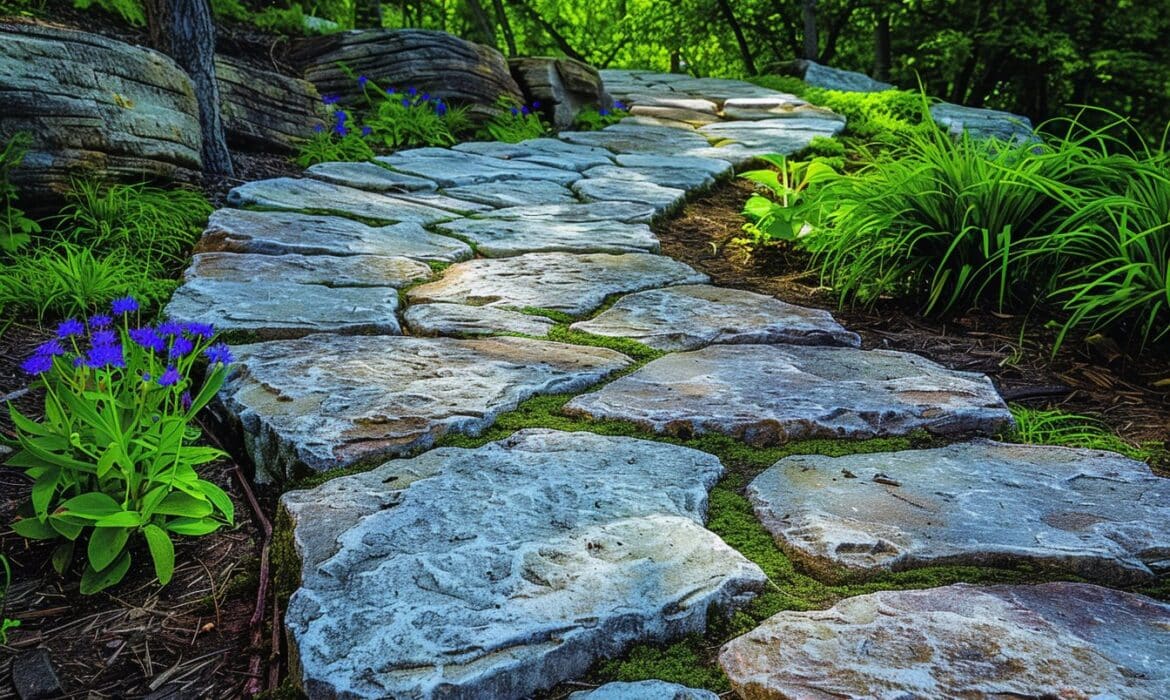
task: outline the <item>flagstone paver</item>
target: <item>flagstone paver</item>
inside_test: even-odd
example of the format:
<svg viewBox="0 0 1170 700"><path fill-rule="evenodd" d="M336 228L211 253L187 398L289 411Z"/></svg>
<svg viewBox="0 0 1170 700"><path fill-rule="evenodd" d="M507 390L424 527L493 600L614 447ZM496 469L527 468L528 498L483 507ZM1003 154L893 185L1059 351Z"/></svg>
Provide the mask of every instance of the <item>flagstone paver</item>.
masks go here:
<svg viewBox="0 0 1170 700"><path fill-rule="evenodd" d="M380 162L399 172L435 181L441 187L451 187L506 180L544 180L566 185L579 178L580 174L574 170L550 167L529 162L518 162L461 151L438 148L421 148L376 158Z"/></svg>
<svg viewBox="0 0 1170 700"><path fill-rule="evenodd" d="M582 171L592 167L611 164L613 160L613 154L605 149L573 144L559 139L549 138L538 138L515 144L499 142L468 142L455 145L452 150L471 153L519 162L523 162L566 170Z"/></svg>
<svg viewBox="0 0 1170 700"><path fill-rule="evenodd" d="M611 682L592 690L574 692L569 695L569 700L719 700L719 696L712 691L690 688L678 684L655 680L633 682Z"/></svg>
<svg viewBox="0 0 1170 700"><path fill-rule="evenodd" d="M660 244L648 225L609 221L590 222L543 221L532 219L467 219L437 226L436 230L465 238L475 243L477 252L486 257L507 257L536 252L574 252L589 253L658 252Z"/></svg>
<svg viewBox="0 0 1170 700"><path fill-rule="evenodd" d="M386 223L410 222L423 225L459 217L457 213L401 199L389 194L378 194L313 179L277 178L247 183L231 190L226 198L234 206L274 210L323 212Z"/></svg>
<svg viewBox="0 0 1170 700"><path fill-rule="evenodd" d="M399 173L371 162L328 162L311 165L306 171L310 176L336 184L377 192L435 191L438 185L432 180Z"/></svg>
<svg viewBox="0 0 1170 700"><path fill-rule="evenodd" d="M630 438L527 429L476 450L441 448L410 460L395 460L366 473L335 479L310 492L289 492L282 501L294 522L297 551L303 559L301 586L290 600L286 620L304 687L314 696L362 698L399 697L499 698L524 696L585 672L594 662L618 654L638 640L662 640L705 629L710 609L727 610L752 598L768 581L760 569L703 527L708 492L724 469L717 458L697 450Z"/></svg>
<svg viewBox="0 0 1170 700"><path fill-rule="evenodd" d="M914 591L887 591L848 598L826 611L780 612L753 631L724 645L719 661L740 697L765 700L796 698L1122 698L1149 700L1170 697L1170 606L1140 595L1080 583L1052 583L1033 586L982 586L957 585Z"/></svg>
<svg viewBox="0 0 1170 700"><path fill-rule="evenodd" d="M499 181L445 189L446 193L456 198L483 203L493 208L546 204L564 204L578 201L573 192L564 186L553 182L545 181L526 182L521 188L511 181Z"/></svg>
<svg viewBox="0 0 1170 700"><path fill-rule="evenodd" d="M944 435L993 432L1011 421L1010 413L989 380L984 375L949 370L916 355L882 350L864 351L851 348L780 345L714 345L703 349L664 356L596 391L577 396L564 407L567 413L592 419L620 419L656 433L686 437L714 433L732 436L754 446L776 445L795 439L829 437L853 439L906 434L917 429Z"/></svg>
<svg viewBox="0 0 1170 700"><path fill-rule="evenodd" d="M409 258L369 255L339 256L307 256L298 254L268 255L245 253L210 252L195 254L184 276L185 282L200 279L209 281L271 283L278 282L336 287L385 287L400 288L433 277L433 272L427 264Z"/></svg>
<svg viewBox="0 0 1170 700"><path fill-rule="evenodd" d="M670 212L681 206L687 194L684 190L661 186L647 181L632 179L598 178L590 177L577 180L571 187L585 201L628 201L653 206L656 214L662 214Z"/></svg>
<svg viewBox="0 0 1170 700"><path fill-rule="evenodd" d="M626 201L606 201L604 202L583 202L564 204L530 205L502 208L482 215L477 218L527 220L544 223L559 222L572 223L601 222L648 223L654 218L656 211L652 205Z"/></svg>
<svg viewBox="0 0 1170 700"><path fill-rule="evenodd" d="M414 304L408 307L403 314L403 320L413 334L425 336L449 336L453 337L487 335L502 333L517 333L544 338L557 323L545 317L500 308L449 303L431 304Z"/></svg>

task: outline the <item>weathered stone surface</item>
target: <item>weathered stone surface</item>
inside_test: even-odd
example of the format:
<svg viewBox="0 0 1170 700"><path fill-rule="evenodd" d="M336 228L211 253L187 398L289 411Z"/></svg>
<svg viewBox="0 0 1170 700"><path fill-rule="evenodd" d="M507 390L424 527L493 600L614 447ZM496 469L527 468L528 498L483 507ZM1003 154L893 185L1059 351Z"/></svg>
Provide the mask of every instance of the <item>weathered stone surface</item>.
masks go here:
<svg viewBox="0 0 1170 700"><path fill-rule="evenodd" d="M429 265L409 258L365 255L339 257L325 256L306 256L298 254L268 255L245 253L210 252L195 254L184 276L186 280L201 279L255 283L284 282L342 287L387 287L400 288L418 281L429 279L433 274Z"/></svg>
<svg viewBox="0 0 1170 700"><path fill-rule="evenodd" d="M558 128L566 128L572 125L578 112L586 106L610 108L613 99L606 93L597 70L587 64L568 58L519 57L508 60L510 69L530 105L540 103L540 110L550 117L552 124Z"/></svg>
<svg viewBox="0 0 1170 700"><path fill-rule="evenodd" d="M757 120L801 117L824 118L836 118L832 111L811 105L803 100L792 95L778 94L774 96L759 98L738 98L727 100L723 106L723 116L729 120Z"/></svg>
<svg viewBox="0 0 1170 700"><path fill-rule="evenodd" d="M621 419L660 434L684 436L717 433L733 436L755 447L811 437L860 438L904 434L917 429L948 435L993 431L1010 421L1010 413L986 376L968 372L951 371L921 357L892 351L862 351L850 348L765 345L715 345L701 350L667 355L593 393L577 396L566 405L565 412L594 419Z"/></svg>
<svg viewBox="0 0 1170 700"><path fill-rule="evenodd" d="M757 121L739 121L723 122L702 127L698 130L711 137L730 139L758 153L794 153L808 147L814 137L828 137L839 133L844 127L844 120L840 118L802 117Z"/></svg>
<svg viewBox="0 0 1170 700"><path fill-rule="evenodd" d="M574 692L569 695L569 700L719 700L719 696L712 691L689 688L678 684L655 680L636 682L611 682L592 690Z"/></svg>
<svg viewBox="0 0 1170 700"><path fill-rule="evenodd" d="M13 655L11 662L11 677L13 689L20 700L51 700L67 695L53 666L49 651L44 646Z"/></svg>
<svg viewBox="0 0 1170 700"><path fill-rule="evenodd" d="M740 697L764 700L788 698L1130 698L1148 700L1170 697L1170 634L1170 606L1146 597L1085 584L1052 583L1033 586L954 586L912 591L887 591L845 599L827 611L780 612L753 631L726 644L720 654L720 663Z"/></svg>
<svg viewBox="0 0 1170 700"><path fill-rule="evenodd" d="M863 574L933 565L1005 566L1023 564L1051 569L1114 585L1147 580L1170 571L1170 480L1154 476L1147 465L1107 452L977 441L940 448L833 458L814 456L787 457L755 479L747 490L759 517L787 553L824 575ZM1002 510L1005 503L1011 503L1007 518Z"/></svg>
<svg viewBox="0 0 1170 700"><path fill-rule="evenodd" d="M528 429L477 449L440 448L411 460L394 460L370 472L333 480L313 491L287 493L282 501L294 524L294 542L303 559L301 587L290 600L286 621L303 688L313 697L431 697L468 698L523 697L585 672L595 661L615 655L637 641L668 639L705 629L709 606L725 609L750 599L767 581L760 569L702 527L709 489L723 471L718 459L696 450L628 438Z"/></svg>
<svg viewBox="0 0 1170 700"><path fill-rule="evenodd" d="M670 177L665 171L674 170L685 170L701 172L706 174L715 179L720 179L731 175L733 170L730 164L725 159L687 156L661 156L638 154L624 154L614 157L617 164L621 166L639 171L663 171L663 175ZM667 182L658 182L665 185L672 186Z"/></svg>
<svg viewBox="0 0 1170 700"><path fill-rule="evenodd" d="M500 333L519 333L544 338L557 323L548 318L506 309L484 306L470 306L462 304L419 304L410 306L404 311L403 320L413 334L425 336L466 336L489 335Z"/></svg>
<svg viewBox="0 0 1170 700"><path fill-rule="evenodd" d="M281 480L298 473L365 464L427 448L447 433L476 434L491 424L499 413L513 409L519 402L539 394L580 391L630 363L629 359L614 351L519 338L462 340L382 336L347 336L319 333L296 339L237 346L236 370L219 395L220 411L237 425L261 480Z"/></svg>
<svg viewBox="0 0 1170 700"><path fill-rule="evenodd" d="M453 150L471 153L509 160L525 162L566 170L582 171L588 168L612 164L613 154L606 149L574 144L552 138L539 138L512 144L500 142L465 142L453 146Z"/></svg>
<svg viewBox="0 0 1170 700"><path fill-rule="evenodd" d="M250 182L232 189L227 196L228 203L237 207L247 206L274 210L324 212L390 223L408 222L423 225L456 218L458 214L404 200L390 195L374 193L312 179L277 178Z"/></svg>
<svg viewBox="0 0 1170 700"><path fill-rule="evenodd" d="M183 70L163 54L93 34L28 23L0 23L0 81L4 94L4 107L0 119L0 143L22 131L32 138L23 164L13 172L13 181L26 192L26 210L37 195L58 196L67 191L73 178L86 173L103 180L139 182L144 178L193 180L201 169L201 134L192 83Z"/></svg>
<svg viewBox="0 0 1170 700"><path fill-rule="evenodd" d="M671 285L708 282L707 277L687 265L666 257L642 253L631 253L618 255L598 254L535 253L502 259L478 259L457 264L447 269L442 279L415 287L407 293L411 303L448 302L520 308L535 307L582 315L600 306L608 295Z"/></svg>
<svg viewBox="0 0 1170 700"><path fill-rule="evenodd" d="M603 222L647 223L655 216L655 210L653 206L642 203L623 201L607 201L603 202L576 203L553 205L532 205L504 208L483 214L481 218L490 219L525 220L544 222L553 221L568 223Z"/></svg>
<svg viewBox="0 0 1170 700"><path fill-rule="evenodd" d="M490 106L502 95L522 101L522 94L511 76L505 58L495 49L463 40L443 32L414 29L389 30L368 29L336 33L302 40L294 45L291 57L302 68L305 78L317 86L321 93L339 95L344 105L361 99L362 91L355 80L347 75L346 69L357 75L365 75L383 87L416 88L447 100Z"/></svg>
<svg viewBox="0 0 1170 700"><path fill-rule="evenodd" d="M681 205L687 197L684 190L661 186L649 181L630 179L620 179L587 177L572 184L573 191L587 201L624 201L645 204L653 207L657 213L664 213L672 211Z"/></svg>
<svg viewBox="0 0 1170 700"><path fill-rule="evenodd" d="M686 167L652 167L640 168L609 166L603 166L585 171L586 178L574 184L576 189L589 189L591 180L623 181L641 184L646 183L665 188L671 188L686 192L705 189L714 184L714 178L703 170Z"/></svg>
<svg viewBox="0 0 1170 700"><path fill-rule="evenodd" d="M292 338L320 332L399 334L401 330L395 314L399 304L399 294L394 288L340 287L277 281L258 284L248 281L223 281L194 277L179 287L164 310L167 317L188 321L213 324L218 331L245 334L251 338L262 340Z"/></svg>
<svg viewBox="0 0 1170 700"><path fill-rule="evenodd" d="M580 178L579 172L540 165L530 162L516 162L469 152L438 148L420 148L375 158L397 171L433 180L441 187L453 187L505 180L543 180L566 185Z"/></svg>
<svg viewBox="0 0 1170 700"><path fill-rule="evenodd" d="M639 117L646 117L674 121L693 127L701 126L720 121L720 117L709 112L673 107L653 105L635 105L630 110L630 114Z"/></svg>
<svg viewBox="0 0 1170 700"><path fill-rule="evenodd" d="M229 144L237 148L278 153L293 153L299 144L310 137L315 126L324 125L329 115L315 87L309 82L270 71L259 69L229 57L217 56L215 64L216 76L221 96L221 110L226 138Z"/></svg>
<svg viewBox="0 0 1170 700"><path fill-rule="evenodd" d="M402 256L414 259L453 262L473 257L470 247L455 239L430 233L417 224L407 223L375 228L349 219L287 212L265 212L234 209L221 209L212 214L205 232L196 247L196 252L218 251L275 255L290 253L339 256L354 255Z"/></svg>
<svg viewBox="0 0 1170 700"><path fill-rule="evenodd" d="M975 139L984 139L993 138L1014 143L1025 143L1037 140L1031 121L1027 117L1008 112L943 103L931 105L930 112L934 121L954 137L958 137L965 132Z"/></svg>
<svg viewBox="0 0 1170 700"><path fill-rule="evenodd" d="M646 224L631 224L619 222L593 222L537 221L530 219L465 219L438 226L438 230L456 234L475 242L477 251L485 257L508 257L535 252L576 252L589 253L659 252L659 242Z"/></svg>
<svg viewBox="0 0 1170 700"><path fill-rule="evenodd" d="M646 107L676 109L716 116L719 109L718 105L711 101L698 98L693 98L682 94L660 93L653 94L649 93L643 94L628 94L626 99L631 105L631 113L636 113L635 109L639 107Z"/></svg>
<svg viewBox="0 0 1170 700"><path fill-rule="evenodd" d="M460 199L477 202L498 208L529 205L574 203L578 201L572 191L557 183L537 180L524 183L520 185L513 181L491 182L445 189L447 194Z"/></svg>
<svg viewBox="0 0 1170 700"><path fill-rule="evenodd" d="M573 324L572 328L602 336L631 338L651 347L669 351L690 350L712 344L776 344L860 346L860 338L839 325L829 312L792 305L771 297L750 292L706 285L693 285L646 291L626 296L594 319Z"/></svg>
<svg viewBox="0 0 1170 700"><path fill-rule="evenodd" d="M802 79L810 85L833 90L852 92L877 92L894 89L894 85L876 80L864 74L856 72L832 68L810 60L798 59L780 68L786 73Z"/></svg>
<svg viewBox="0 0 1170 700"><path fill-rule="evenodd" d="M679 155L703 155L695 152L710 148L710 142L694 130L686 130L668 127L640 126L626 125L627 130L616 130L622 124L618 124L599 131L577 132L561 132L558 137L566 142L609 150L615 153L642 153L666 156Z"/></svg>
<svg viewBox="0 0 1170 700"><path fill-rule="evenodd" d="M332 183L375 192L401 192L434 191L438 186L431 180L395 172L385 167L369 162L331 162L312 165L306 171L312 177Z"/></svg>

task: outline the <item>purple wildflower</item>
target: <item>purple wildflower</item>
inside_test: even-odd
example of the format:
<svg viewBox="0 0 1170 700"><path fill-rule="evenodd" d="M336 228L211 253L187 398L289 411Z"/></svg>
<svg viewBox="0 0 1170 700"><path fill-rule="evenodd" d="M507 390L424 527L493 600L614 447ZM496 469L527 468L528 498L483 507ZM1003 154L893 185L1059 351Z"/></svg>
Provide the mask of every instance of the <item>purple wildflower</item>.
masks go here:
<svg viewBox="0 0 1170 700"><path fill-rule="evenodd" d="M46 342L37 347L35 351L36 355L57 356L64 355L66 351L59 340L54 339Z"/></svg>
<svg viewBox="0 0 1170 700"><path fill-rule="evenodd" d="M185 330L184 325L174 321L165 321L158 326L158 334L165 336L177 336L182 334Z"/></svg>
<svg viewBox="0 0 1170 700"><path fill-rule="evenodd" d="M92 332L91 336L91 342L93 346L108 346L116 344L119 341L116 335L113 331L106 329L103 329Z"/></svg>
<svg viewBox="0 0 1170 700"><path fill-rule="evenodd" d="M185 391L180 395L180 400L181 406L184 411L190 410L193 404L193 400L189 391Z"/></svg>
<svg viewBox="0 0 1170 700"><path fill-rule="evenodd" d="M174 339L168 355L172 358L180 358L190 353L194 348L192 341L182 336L178 336Z"/></svg>
<svg viewBox="0 0 1170 700"><path fill-rule="evenodd" d="M191 336L210 340L214 335L214 330L213 325L193 322L185 324L184 332Z"/></svg>
<svg viewBox="0 0 1170 700"><path fill-rule="evenodd" d="M223 343L218 343L207 348L204 352L210 363L215 363L230 364L233 360L229 347Z"/></svg>
<svg viewBox="0 0 1170 700"><path fill-rule="evenodd" d="M85 330L84 324L76 319L69 319L59 324L57 331L57 337L61 339L67 338L73 336L81 335Z"/></svg>
<svg viewBox="0 0 1170 700"><path fill-rule="evenodd" d="M530 107L524 106L522 107L521 108L521 112L524 116L528 116L531 112L529 108Z"/></svg>
<svg viewBox="0 0 1170 700"><path fill-rule="evenodd" d="M368 137L373 133L373 128L367 125L362 127L361 132L362 137Z"/></svg>
<svg viewBox="0 0 1170 700"><path fill-rule="evenodd" d="M623 102L619 101L615 101L613 105L615 109L620 110L626 110L626 106Z"/></svg>
<svg viewBox="0 0 1170 700"><path fill-rule="evenodd" d="M113 301L112 306L112 312L116 315L120 315L138 311L140 307L138 301L131 296L127 296Z"/></svg>
<svg viewBox="0 0 1170 700"><path fill-rule="evenodd" d="M603 108L598 111L599 115L604 117L609 115L609 110Z"/></svg>
<svg viewBox="0 0 1170 700"><path fill-rule="evenodd" d="M392 95L396 94L396 89L395 87L391 87L386 89L386 94L388 95Z"/></svg>
<svg viewBox="0 0 1170 700"><path fill-rule="evenodd" d="M539 101L534 101L531 106L533 110L540 109L541 107L541 102Z"/></svg>
<svg viewBox="0 0 1170 700"><path fill-rule="evenodd" d="M101 368L110 366L115 367L125 367L125 362L123 356L121 345L94 345L86 355L85 364L91 368Z"/></svg>
<svg viewBox="0 0 1170 700"><path fill-rule="evenodd" d="M437 102L435 105L435 109L436 113L440 116L444 116L447 112L448 109L446 104L442 102Z"/></svg>
<svg viewBox="0 0 1170 700"><path fill-rule="evenodd" d="M323 95L322 98L322 102L326 105L330 105L337 104L340 100L340 95Z"/></svg>
<svg viewBox="0 0 1170 700"><path fill-rule="evenodd" d="M91 317L88 322L91 328L106 328L112 325L112 319L109 315L98 314Z"/></svg>
<svg viewBox="0 0 1170 700"><path fill-rule="evenodd" d="M365 88L368 82L368 78L364 75L360 75L357 80L359 87Z"/></svg>
<svg viewBox="0 0 1170 700"><path fill-rule="evenodd" d="M421 101L426 102L430 101L430 96L428 92L424 92L421 97Z"/></svg>
<svg viewBox="0 0 1170 700"><path fill-rule="evenodd" d="M317 133L322 133L324 130L324 125L320 124L318 124L314 126L314 132Z"/></svg>
<svg viewBox="0 0 1170 700"><path fill-rule="evenodd" d="M145 371L141 373L141 378L144 383L149 383L152 379L152 375L148 372Z"/></svg>
<svg viewBox="0 0 1170 700"><path fill-rule="evenodd" d="M158 378L158 384L164 387L176 385L181 380L181 376L177 369L173 366L168 366L162 375Z"/></svg>
<svg viewBox="0 0 1170 700"><path fill-rule="evenodd" d="M148 327L143 327L130 330L129 335L132 341L141 347L155 351L160 353L165 351L166 347L166 342L164 338L160 336L155 329Z"/></svg>
<svg viewBox="0 0 1170 700"><path fill-rule="evenodd" d="M339 124L333 129L339 136L344 137L348 136L349 130L344 126Z"/></svg>
<svg viewBox="0 0 1170 700"><path fill-rule="evenodd" d="M414 87L410 87L407 92L410 97L414 97L418 94L418 90Z"/></svg>
<svg viewBox="0 0 1170 700"><path fill-rule="evenodd" d="M513 116L517 116L519 113L519 109L515 107L512 107L510 111Z"/></svg>
<svg viewBox="0 0 1170 700"><path fill-rule="evenodd" d="M53 358L52 354L42 354L38 353L29 358L21 365L21 369L27 374L32 375L39 375L47 371L52 368Z"/></svg>
<svg viewBox="0 0 1170 700"><path fill-rule="evenodd" d="M401 101L402 106L405 107L410 107L411 103L409 99L404 97Z"/></svg>

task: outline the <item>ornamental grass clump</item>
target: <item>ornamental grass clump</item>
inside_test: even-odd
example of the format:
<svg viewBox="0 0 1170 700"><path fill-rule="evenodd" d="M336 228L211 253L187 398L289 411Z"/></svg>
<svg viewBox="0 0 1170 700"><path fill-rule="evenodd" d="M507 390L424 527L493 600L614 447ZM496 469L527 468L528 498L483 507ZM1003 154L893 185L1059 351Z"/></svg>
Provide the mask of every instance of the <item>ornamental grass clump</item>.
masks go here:
<svg viewBox="0 0 1170 700"><path fill-rule="evenodd" d="M205 535L234 522L234 505L221 488L199 476L196 467L224 456L220 450L196 444L201 434L193 419L220 389L232 358L226 345L216 342L214 329L207 324L166 322L154 326L137 324L138 302L129 296L115 301L109 314L94 315L84 322L73 318L59 324L56 337L41 345L22 367L44 391L44 418L38 423L9 406L19 448L6 463L23 470L34 481L30 497L11 529L29 539L60 541L52 555L52 566L62 575L69 569L80 546L85 562L80 587L83 594L94 593L120 582L131 566L132 537L142 537L161 585L169 582L175 569L174 535ZM196 378L205 360L206 370L201 384Z"/></svg>

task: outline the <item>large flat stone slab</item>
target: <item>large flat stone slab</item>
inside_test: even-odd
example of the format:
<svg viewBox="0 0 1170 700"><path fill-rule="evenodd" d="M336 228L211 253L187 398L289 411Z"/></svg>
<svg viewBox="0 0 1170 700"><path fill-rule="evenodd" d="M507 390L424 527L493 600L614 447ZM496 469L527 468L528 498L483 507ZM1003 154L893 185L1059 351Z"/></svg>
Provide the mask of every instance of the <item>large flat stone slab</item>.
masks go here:
<svg viewBox="0 0 1170 700"><path fill-rule="evenodd" d="M570 222L555 220L542 221L528 218L512 220L494 219L465 219L437 226L438 230L462 237L475 243L477 252L486 257L507 257L536 252L574 252L589 253L658 252L661 246L648 225L612 221L602 222Z"/></svg>
<svg viewBox="0 0 1170 700"><path fill-rule="evenodd" d="M377 192L398 192L435 191L438 187L432 180L399 173L371 162L328 162L311 165L306 172L312 177L336 184Z"/></svg>
<svg viewBox="0 0 1170 700"><path fill-rule="evenodd" d="M631 338L651 347L668 351L691 350L712 344L776 344L860 346L860 338L837 323L829 312L792 305L772 297L745 291L704 285L692 285L646 291L625 296L604 312L593 319L573 324L572 328L602 336Z"/></svg>
<svg viewBox="0 0 1170 700"><path fill-rule="evenodd" d="M237 207L251 207L260 209L333 214L386 223L406 222L425 225L458 217L453 212L409 201L386 194L375 193L313 179L277 178L250 182L232 189L227 196L228 203Z"/></svg>
<svg viewBox="0 0 1170 700"><path fill-rule="evenodd" d="M687 436L715 433L732 436L755 446L780 444L790 440L816 437L861 438L905 434L921 428L936 434L955 435L976 432L991 433L1011 420L1008 409L985 375L948 370L922 357L891 351L862 351L850 348L764 345L714 345L704 349L664 356L596 391L576 397L565 406L566 413L594 419L622 419L659 434Z"/></svg>
<svg viewBox="0 0 1170 700"><path fill-rule="evenodd" d="M794 117L783 119L772 119L760 121L730 121L700 127L699 131L713 138L729 139L761 153L793 153L806 149L813 139L819 136L826 137L836 135L844 128L844 120L840 118L825 118Z"/></svg>
<svg viewBox="0 0 1170 700"><path fill-rule="evenodd" d="M398 152L391 155L375 158L396 171L434 181L441 187L453 187L506 180L542 180L567 185L581 176L576 170L555 168L524 161L513 161L462 151L439 148L422 148Z"/></svg>
<svg viewBox="0 0 1170 700"><path fill-rule="evenodd" d="M468 142L455 145L454 150L510 160L531 163L566 170L582 171L589 168L612 163L612 154L605 149L569 143L554 138L538 138L515 144L499 142Z"/></svg>
<svg viewBox="0 0 1170 700"><path fill-rule="evenodd" d="M221 410L239 425L241 437L262 481L362 464L425 449L447 433L476 434L493 423L497 415L538 394L580 391L630 363L630 359L614 351L512 337L468 340L382 336L347 336L319 333L299 339L238 346L236 369L220 394Z"/></svg>
<svg viewBox="0 0 1170 700"><path fill-rule="evenodd" d="M187 281L201 279L234 282L251 282L260 285L277 282L338 287L391 287L397 289L432 277L433 273L429 265L409 258L366 255L336 257L332 256L306 256L298 254L272 255L242 253L211 252L195 254L183 277Z"/></svg>
<svg viewBox="0 0 1170 700"><path fill-rule="evenodd" d="M407 294L411 303L443 302L520 308L537 307L581 316L600 306L609 295L679 284L707 282L707 277L686 265L666 257L643 253L599 254L535 253L504 259L480 259L457 264L447 269L442 279L412 288Z"/></svg>
<svg viewBox="0 0 1170 700"><path fill-rule="evenodd" d="M649 183L662 187L685 191L690 191L704 189L714 184L714 178L704 171L688 167L678 167L672 166L639 168L611 166L603 166L585 171L586 179L577 182L574 186L579 188L583 183L588 183L590 179L601 179L639 183Z"/></svg>
<svg viewBox="0 0 1170 700"><path fill-rule="evenodd" d="M414 222L374 228L350 219L289 212L266 212L235 209L221 209L211 215L207 228L196 247L197 252L215 251L275 255L291 254L340 256L359 255L375 255L408 258L427 261L454 262L472 257L472 251L466 243L449 237L433 234Z"/></svg>
<svg viewBox="0 0 1170 700"><path fill-rule="evenodd" d="M546 317L493 307L458 304L420 304L409 306L403 314L403 321L413 334L427 336L447 336L452 337L490 335L501 333L517 333L544 338L557 323Z"/></svg>
<svg viewBox="0 0 1170 700"><path fill-rule="evenodd" d="M446 193L454 197L481 203L496 208L532 205L573 203L579 201L570 189L554 182L544 181L535 181L527 182L521 187L509 181L483 183L446 189Z"/></svg>
<svg viewBox="0 0 1170 700"><path fill-rule="evenodd" d="M686 194L684 190L666 187L647 181L632 179L617 179L602 177L598 178L588 177L577 181L572 186L573 190L583 199L587 201L630 201L654 207L657 213L671 212L685 202Z"/></svg>
<svg viewBox="0 0 1170 700"><path fill-rule="evenodd" d="M724 645L719 661L740 697L764 700L807 698L1125 698L1148 700L1170 697L1170 606L1146 597L1085 584L1055 583L1032 586L952 586L916 591L888 591L849 598L824 611L778 613L755 630Z"/></svg>
<svg viewBox="0 0 1170 700"><path fill-rule="evenodd" d="M658 680L649 680L636 682L613 682L605 684L595 689L575 692L569 695L569 700L719 700L719 696L712 691L691 688L674 683L670 683Z"/></svg>
<svg viewBox="0 0 1170 700"><path fill-rule="evenodd" d="M667 127L639 126L629 126L631 130L619 131L611 127L600 131L580 132L563 132L557 137L570 143L605 149L618 154L650 154L663 156L680 155L694 155L693 151L709 148L710 142L693 129L675 129Z"/></svg>
<svg viewBox="0 0 1170 700"><path fill-rule="evenodd" d="M409 460L395 460L366 473L335 479L312 491L290 492L282 501L293 520L295 544L303 559L301 587L291 598L285 620L303 687L311 697L520 698L584 673L596 661L616 655L637 641L664 640L706 629L709 607L727 609L748 600L767 583L761 570L702 527L709 489L723 471L718 459L706 453L644 440L528 429L477 449L440 448Z"/></svg>
<svg viewBox="0 0 1170 700"><path fill-rule="evenodd" d="M1132 584L1170 572L1170 480L1155 476L1146 464L1109 452L979 441L940 448L842 457L800 456L785 458L753 480L747 492L760 519L786 552L823 576L864 575L929 565L1032 566L1068 573L1105 584Z"/></svg>
<svg viewBox="0 0 1170 700"><path fill-rule="evenodd" d="M655 216L656 210L652 205L627 201L606 201L598 202L520 206L503 208L484 214L479 218L487 218L521 220L530 220L545 223L552 221L567 223L600 222L648 223Z"/></svg>
<svg viewBox="0 0 1170 700"><path fill-rule="evenodd" d="M642 171L673 170L686 170L703 172L715 179L720 179L731 175L733 171L731 164L724 159L689 156L661 156L641 154L624 154L614 157L617 164L624 167ZM661 184L670 184L663 181Z"/></svg>
<svg viewBox="0 0 1170 700"><path fill-rule="evenodd" d="M214 325L218 331L242 335L251 340L263 340L296 338L314 333L369 334L399 334L401 330L396 314L399 304L399 292L391 287L338 287L290 282L223 281L207 278L194 278L178 288L165 308L164 315L171 318Z"/></svg>

